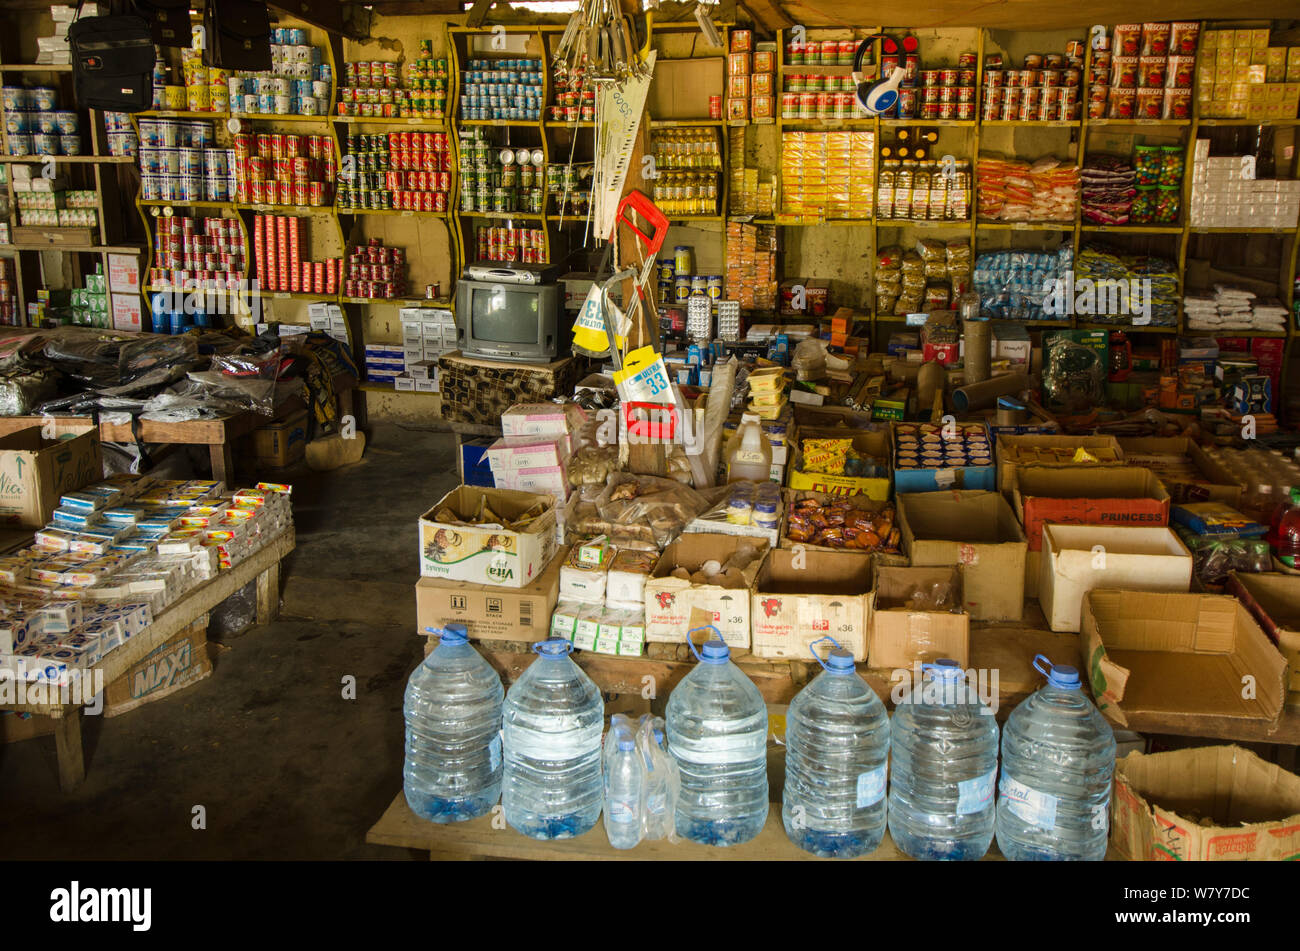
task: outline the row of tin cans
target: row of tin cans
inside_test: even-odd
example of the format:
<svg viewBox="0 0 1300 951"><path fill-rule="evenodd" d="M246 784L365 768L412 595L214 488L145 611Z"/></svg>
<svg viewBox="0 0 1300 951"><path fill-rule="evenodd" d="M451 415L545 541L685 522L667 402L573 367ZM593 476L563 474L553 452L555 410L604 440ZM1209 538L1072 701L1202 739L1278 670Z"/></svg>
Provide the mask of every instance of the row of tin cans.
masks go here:
<svg viewBox="0 0 1300 951"><path fill-rule="evenodd" d="M193 202L198 201L231 201L235 190L234 183L229 175L221 177L209 177L202 174L183 174L141 172L140 198L145 201Z"/></svg>
<svg viewBox="0 0 1300 951"><path fill-rule="evenodd" d="M333 142L329 135L302 135L287 133L240 133L233 136L232 145L237 157L257 155L273 158L290 158L300 156L306 156L312 158L327 158L333 156Z"/></svg>
<svg viewBox="0 0 1300 951"><path fill-rule="evenodd" d="M209 120L140 119L138 123L141 148L211 148L216 146L214 128Z"/></svg>

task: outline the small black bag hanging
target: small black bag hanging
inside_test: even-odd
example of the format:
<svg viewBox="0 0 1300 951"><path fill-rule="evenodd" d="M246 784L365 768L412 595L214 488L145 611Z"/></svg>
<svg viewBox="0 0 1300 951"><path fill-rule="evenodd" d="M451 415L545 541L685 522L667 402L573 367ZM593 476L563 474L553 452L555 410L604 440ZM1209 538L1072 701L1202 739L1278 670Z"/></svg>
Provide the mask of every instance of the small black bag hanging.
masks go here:
<svg viewBox="0 0 1300 951"><path fill-rule="evenodd" d="M68 36L72 54L75 96L78 107L132 113L152 108L152 78L155 56L153 40L149 25L142 17L128 15L76 18L69 27Z"/></svg>
<svg viewBox="0 0 1300 951"><path fill-rule="evenodd" d="M267 4L248 0L207 0L204 11L204 25L206 33L203 52L204 65L233 70L256 72L271 70L271 29Z"/></svg>
<svg viewBox="0 0 1300 951"><path fill-rule="evenodd" d="M189 48L192 43L192 30L190 16L191 0L132 0L132 6L140 16L150 23L154 44L163 46Z"/></svg>

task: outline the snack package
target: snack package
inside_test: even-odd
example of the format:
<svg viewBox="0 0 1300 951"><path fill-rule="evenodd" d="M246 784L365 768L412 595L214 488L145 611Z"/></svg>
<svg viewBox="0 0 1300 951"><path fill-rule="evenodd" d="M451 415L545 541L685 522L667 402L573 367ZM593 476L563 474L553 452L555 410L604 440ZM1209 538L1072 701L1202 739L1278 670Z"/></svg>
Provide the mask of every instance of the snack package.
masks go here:
<svg viewBox="0 0 1300 951"><path fill-rule="evenodd" d="M844 474L845 464L849 452L852 446L852 438L846 439L806 439L801 442L802 458L802 472L838 475Z"/></svg>

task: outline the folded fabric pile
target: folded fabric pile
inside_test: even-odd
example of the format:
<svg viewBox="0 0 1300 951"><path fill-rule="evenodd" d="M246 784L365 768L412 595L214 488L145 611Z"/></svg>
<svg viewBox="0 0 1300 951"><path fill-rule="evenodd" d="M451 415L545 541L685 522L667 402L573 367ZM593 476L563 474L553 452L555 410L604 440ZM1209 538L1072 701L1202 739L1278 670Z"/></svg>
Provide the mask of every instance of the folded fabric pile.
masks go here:
<svg viewBox="0 0 1300 951"><path fill-rule="evenodd" d="M1261 300L1250 290L1232 284L1215 284L1213 292L1188 293L1182 301L1189 329L1206 330L1253 330L1282 333L1286 331L1287 311L1286 306L1276 299Z"/></svg>
<svg viewBox="0 0 1300 951"><path fill-rule="evenodd" d="M1100 154L1087 156L1081 173L1082 197L1082 217L1085 222L1102 225L1121 225L1129 223L1129 216L1133 200L1137 193L1135 187L1135 169L1128 160L1116 156Z"/></svg>

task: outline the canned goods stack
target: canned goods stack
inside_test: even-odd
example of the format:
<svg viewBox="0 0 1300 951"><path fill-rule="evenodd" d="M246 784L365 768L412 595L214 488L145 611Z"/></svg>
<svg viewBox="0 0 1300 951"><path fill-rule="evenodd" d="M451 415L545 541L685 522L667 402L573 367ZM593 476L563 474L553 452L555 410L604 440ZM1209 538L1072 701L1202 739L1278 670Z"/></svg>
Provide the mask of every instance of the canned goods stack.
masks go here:
<svg viewBox="0 0 1300 951"><path fill-rule="evenodd" d="M45 155L82 155L77 112L58 109L58 91L48 87L29 88L5 85L0 92L0 103L3 107L8 154L12 156Z"/></svg>
<svg viewBox="0 0 1300 951"><path fill-rule="evenodd" d="M850 118L864 116L863 112L856 102L856 85L850 75L835 75L813 74L806 75L786 74L785 87L781 96L781 115L785 119Z"/></svg>
<svg viewBox="0 0 1300 951"><path fill-rule="evenodd" d="M876 214L877 219L912 220L970 220L971 175L969 161L959 161L947 164L931 160L908 160L888 159L883 162L877 183Z"/></svg>
<svg viewBox="0 0 1300 951"><path fill-rule="evenodd" d="M345 259L344 296L351 298L366 298L389 299L403 296L406 292L406 257L403 249L384 246L382 239L372 238L364 246L353 246L349 248Z"/></svg>
<svg viewBox="0 0 1300 951"><path fill-rule="evenodd" d="M339 279L342 272L342 260L335 258L315 262L301 259L303 250L310 247L306 231L307 219L291 216L256 215L254 219L253 252L256 273L262 290L274 292L296 292L329 295L337 294Z"/></svg>
<svg viewBox="0 0 1300 951"><path fill-rule="evenodd" d="M0 258L0 324L8 326L18 325L19 319L17 299L15 291L16 286L15 261L11 258Z"/></svg>
<svg viewBox="0 0 1300 951"><path fill-rule="evenodd" d="M1025 54L1022 69L1004 69L1000 54L986 57L981 113L983 120L1018 121L1074 121L1080 117L1079 94L1085 50L1081 41L1069 41L1064 54Z"/></svg>
<svg viewBox="0 0 1300 951"><path fill-rule="evenodd" d="M463 85L459 109L461 121L478 120L534 121L540 119L542 110L543 76L541 59L476 59L470 61L462 76Z"/></svg>
<svg viewBox="0 0 1300 951"><path fill-rule="evenodd" d="M232 158L230 150L216 147L212 122L168 119L139 119L140 136L141 198L146 201L229 201L232 196Z"/></svg>
<svg viewBox="0 0 1300 951"><path fill-rule="evenodd" d="M726 297L747 309L772 311L776 305L777 287L776 270L777 230L773 226L729 222L727 226L726 257ZM719 333L728 325L723 319L724 310L719 308Z"/></svg>
<svg viewBox="0 0 1300 951"><path fill-rule="evenodd" d="M397 62L348 62L344 64L343 83L339 90L338 115L371 118L411 118L444 119L446 114L448 67L446 58L433 59L430 41L421 41L421 57L400 68Z"/></svg>
<svg viewBox="0 0 1300 951"><path fill-rule="evenodd" d="M276 133L240 133L233 136L235 173L238 201L258 204L320 207L331 204L333 197L333 183L336 177L336 163L331 136Z"/></svg>
<svg viewBox="0 0 1300 951"><path fill-rule="evenodd" d="M875 133L871 131L847 132L787 132L783 134L781 160L782 188L782 214L817 219L870 219L875 195Z"/></svg>
<svg viewBox="0 0 1300 951"><path fill-rule="evenodd" d="M228 79L230 109L233 113L273 115L329 115L333 74L321 47L309 45L307 31L293 28L273 28L271 52L272 68L269 73L237 73Z"/></svg>
<svg viewBox="0 0 1300 951"><path fill-rule="evenodd" d="M786 65L852 66L859 41L852 39L813 40L808 38L801 40L791 40L786 47Z"/></svg>
<svg viewBox="0 0 1300 951"><path fill-rule="evenodd" d="M446 212L453 161L446 132L401 132L382 134L348 134L346 139L347 158L336 202L338 209L386 210L391 209L436 212Z"/></svg>
<svg viewBox="0 0 1300 951"><path fill-rule="evenodd" d="M722 167L719 136L716 130L705 128L692 129L668 129L656 131L651 138L656 174L653 180L653 199L662 211L670 217L718 214L719 181Z"/></svg>
<svg viewBox="0 0 1300 951"><path fill-rule="evenodd" d="M1088 113L1090 118L1143 119L1190 119L1192 110L1192 88L1195 77L1195 59L1199 35L1199 23L1189 22L1122 24L1115 26L1110 37L1100 37L1101 46L1093 50L1090 72Z"/></svg>
<svg viewBox="0 0 1300 951"><path fill-rule="evenodd" d="M214 112L225 113L230 111L229 86L229 73L225 68L207 66L202 61L202 50L194 47L181 50L182 72L182 83L168 83L168 69L160 58L155 61L153 77L153 92L155 108L199 112Z"/></svg>
<svg viewBox="0 0 1300 951"><path fill-rule="evenodd" d="M59 188L53 191L32 190L32 179L17 179L13 182L18 208L20 225L42 227L96 227L98 222L97 205L97 193L93 190L67 190Z"/></svg>
<svg viewBox="0 0 1300 951"><path fill-rule="evenodd" d="M488 141L483 128L477 127L460 131L460 211L465 212L521 212L540 215L545 209L546 178L543 150L499 148Z"/></svg>
<svg viewBox="0 0 1300 951"><path fill-rule="evenodd" d="M541 264L546 262L546 243L544 229L534 229L498 227L479 227L476 234L478 261L517 262L528 264Z"/></svg>
<svg viewBox="0 0 1300 951"><path fill-rule="evenodd" d="M554 122L589 122L594 121L596 91L594 85L588 82L585 67L577 65L570 69L561 63L557 63L553 75L553 82L555 101L548 109L548 118Z"/></svg>
<svg viewBox="0 0 1300 951"><path fill-rule="evenodd" d="M751 30L734 30L731 34L730 50L728 56L727 114L729 120L765 120L775 118L776 92L776 44L771 42L755 43ZM714 117L715 105L710 97L710 118ZM720 119L721 102L716 105Z"/></svg>
<svg viewBox="0 0 1300 951"><path fill-rule="evenodd" d="M911 94L901 95L897 111L899 118L916 117L929 120L972 120L976 118L976 95L977 57L974 52L960 54L957 67L927 68L919 71L920 87Z"/></svg>
<svg viewBox="0 0 1300 951"><path fill-rule="evenodd" d="M134 156L138 154L138 140L130 121L129 113L113 112L103 112L106 137L109 154L115 156Z"/></svg>
<svg viewBox="0 0 1300 951"><path fill-rule="evenodd" d="M706 300L710 306L707 313L713 314L723 295L723 279L721 275L704 275L694 274L694 252L692 247L683 245L674 247L674 257L658 260L658 299L661 306L688 309L691 299Z"/></svg>
<svg viewBox="0 0 1300 951"><path fill-rule="evenodd" d="M552 211L557 215L584 218L588 215L594 169L594 164L565 164L553 163L545 167L545 189L554 199Z"/></svg>
<svg viewBox="0 0 1300 951"><path fill-rule="evenodd" d="M154 263L149 274L149 286L154 287L236 289L245 278L247 269L246 252L243 235L238 221L232 218L171 216L155 218Z"/></svg>

